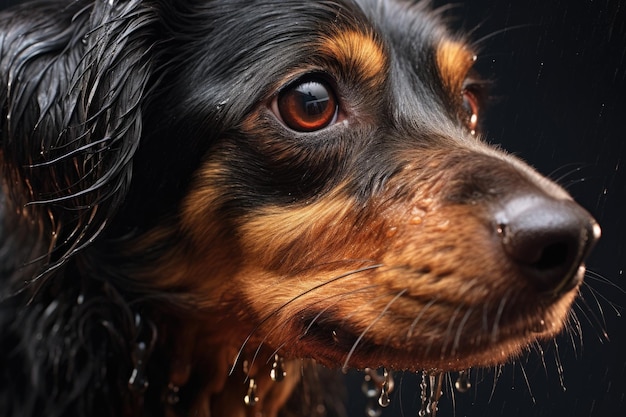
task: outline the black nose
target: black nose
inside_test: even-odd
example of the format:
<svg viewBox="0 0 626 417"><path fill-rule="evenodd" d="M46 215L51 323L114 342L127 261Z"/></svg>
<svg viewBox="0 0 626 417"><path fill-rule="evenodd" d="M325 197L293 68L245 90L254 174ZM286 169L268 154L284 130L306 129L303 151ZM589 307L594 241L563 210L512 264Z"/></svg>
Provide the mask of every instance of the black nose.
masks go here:
<svg viewBox="0 0 626 417"><path fill-rule="evenodd" d="M498 229L505 252L521 270L524 275L542 292L561 293L570 289L583 277L578 271L600 235L600 228L592 217L576 203L568 200L558 200L546 196L533 194L520 196L509 200L496 214Z"/></svg>

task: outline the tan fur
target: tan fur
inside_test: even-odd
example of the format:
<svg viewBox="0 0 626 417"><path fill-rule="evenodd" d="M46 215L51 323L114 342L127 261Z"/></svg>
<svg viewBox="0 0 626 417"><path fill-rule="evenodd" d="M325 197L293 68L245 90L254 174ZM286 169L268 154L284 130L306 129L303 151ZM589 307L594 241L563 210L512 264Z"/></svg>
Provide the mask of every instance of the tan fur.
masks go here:
<svg viewBox="0 0 626 417"><path fill-rule="evenodd" d="M358 74L362 79L367 80L373 84L381 80L383 74L387 66L387 58L380 44L374 39L373 35L366 33L362 33L351 30L337 33L333 38L324 39L318 47L319 52L324 56L336 60L346 72L348 74Z"/></svg>
<svg viewBox="0 0 626 417"><path fill-rule="evenodd" d="M444 39L438 44L436 52L436 60L442 80L450 91L460 91L468 72L473 65L475 60L475 55L464 42L448 39Z"/></svg>

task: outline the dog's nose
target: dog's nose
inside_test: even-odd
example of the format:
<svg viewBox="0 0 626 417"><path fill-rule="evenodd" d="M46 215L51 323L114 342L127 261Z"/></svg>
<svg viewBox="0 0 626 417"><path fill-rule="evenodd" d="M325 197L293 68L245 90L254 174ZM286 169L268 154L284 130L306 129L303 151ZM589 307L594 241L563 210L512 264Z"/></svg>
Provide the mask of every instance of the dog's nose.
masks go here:
<svg viewBox="0 0 626 417"><path fill-rule="evenodd" d="M524 275L532 282L539 291L560 294L574 287L583 276L578 271L600 235L600 228L592 217L583 209L572 201L555 199L541 195L532 194L517 197L510 200L496 212L497 227L505 253L521 270Z"/></svg>

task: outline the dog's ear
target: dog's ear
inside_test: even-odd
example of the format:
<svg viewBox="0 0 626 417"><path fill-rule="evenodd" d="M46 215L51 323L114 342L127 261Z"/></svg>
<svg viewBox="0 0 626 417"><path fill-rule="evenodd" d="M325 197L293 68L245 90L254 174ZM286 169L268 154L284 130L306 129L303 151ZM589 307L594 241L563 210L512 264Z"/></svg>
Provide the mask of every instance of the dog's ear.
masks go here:
<svg viewBox="0 0 626 417"><path fill-rule="evenodd" d="M117 1L71 1L65 9L59 11L59 3L31 6L0 16L0 106L3 115L0 121L1 161L11 200L17 210L24 210L39 223L40 230L51 235L49 266L59 265L100 233L123 200L131 179L132 158L139 143L142 129L142 111L151 75L151 25L156 18L154 9L145 6L141 0Z"/></svg>

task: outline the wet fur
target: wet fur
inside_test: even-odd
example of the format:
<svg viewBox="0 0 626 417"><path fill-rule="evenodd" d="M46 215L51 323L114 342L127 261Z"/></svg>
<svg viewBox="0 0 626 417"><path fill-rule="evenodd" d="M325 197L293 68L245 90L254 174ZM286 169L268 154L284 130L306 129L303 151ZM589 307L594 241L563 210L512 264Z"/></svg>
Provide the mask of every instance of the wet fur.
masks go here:
<svg viewBox="0 0 626 417"><path fill-rule="evenodd" d="M0 335L0 409L12 416L227 415L341 413L321 366L451 370L504 362L538 339L554 336L562 327L577 289L537 302L537 293L511 262L498 253L487 207L508 199L512 190L529 190L569 202L568 194L518 160L486 145L471 134L461 94L469 79L478 96L481 84L469 75L473 52L463 39L444 30L441 17L423 4L374 2L272 2L114 1L40 2L0 15L0 75L2 193L0 197ZM326 74L340 92L345 121L307 135L290 132L271 114L269 104L279 89L310 72ZM269 379L269 370L275 351L286 359L287 379L277 384ZM242 404L249 377L256 378L260 403L254 408Z"/></svg>

